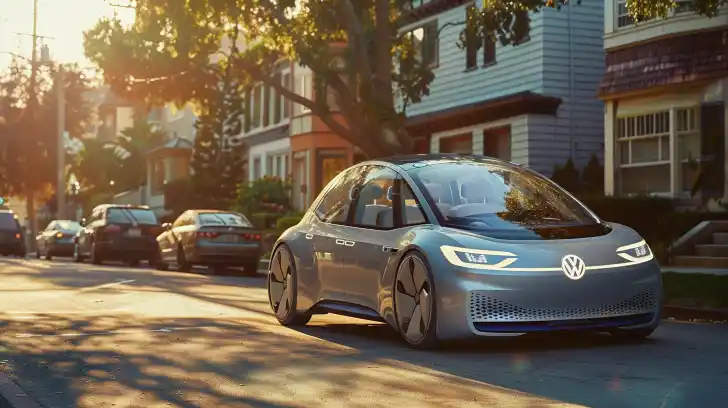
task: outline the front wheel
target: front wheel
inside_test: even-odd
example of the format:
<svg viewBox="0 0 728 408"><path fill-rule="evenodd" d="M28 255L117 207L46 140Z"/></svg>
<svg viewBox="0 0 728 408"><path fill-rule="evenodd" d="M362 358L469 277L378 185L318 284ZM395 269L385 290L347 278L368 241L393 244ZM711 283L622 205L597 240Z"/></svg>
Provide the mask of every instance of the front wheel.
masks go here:
<svg viewBox="0 0 728 408"><path fill-rule="evenodd" d="M179 245L177 253L177 270L180 272L190 272L192 269L192 265L188 261L182 245Z"/></svg>
<svg viewBox="0 0 728 408"><path fill-rule="evenodd" d="M399 265L395 281L394 296L394 308L400 334L410 347L418 349L428 349L435 348L439 343L436 335L437 319L437 312L433 279L428 264L420 253L413 251L405 256Z"/></svg>
<svg viewBox="0 0 728 408"><path fill-rule="evenodd" d="M656 329L656 327L648 327L650 328L630 329L619 329L611 331L610 334L615 340L622 342L638 342L643 340L650 336Z"/></svg>
<svg viewBox="0 0 728 408"><path fill-rule="evenodd" d="M103 262L101 258L95 242L93 242L91 248L91 255L90 259L92 264L99 265Z"/></svg>
<svg viewBox="0 0 728 408"><path fill-rule="evenodd" d="M276 250L271 259L268 275L267 282L269 298L269 302L277 320L284 326L301 326L307 324L310 320L312 316L311 312L300 313L296 310L297 296L297 275L295 265L293 259L287 246L281 245Z"/></svg>

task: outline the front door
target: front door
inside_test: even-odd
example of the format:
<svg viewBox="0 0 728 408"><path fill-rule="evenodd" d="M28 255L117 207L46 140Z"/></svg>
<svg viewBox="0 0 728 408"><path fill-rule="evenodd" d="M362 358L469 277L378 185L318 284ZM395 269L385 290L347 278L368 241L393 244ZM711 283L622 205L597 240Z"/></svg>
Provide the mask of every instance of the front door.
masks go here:
<svg viewBox="0 0 728 408"><path fill-rule="evenodd" d="M701 185L703 197L716 198L722 198L724 195L725 177L725 162L726 158L725 153L725 106L723 102L703 105L701 109Z"/></svg>

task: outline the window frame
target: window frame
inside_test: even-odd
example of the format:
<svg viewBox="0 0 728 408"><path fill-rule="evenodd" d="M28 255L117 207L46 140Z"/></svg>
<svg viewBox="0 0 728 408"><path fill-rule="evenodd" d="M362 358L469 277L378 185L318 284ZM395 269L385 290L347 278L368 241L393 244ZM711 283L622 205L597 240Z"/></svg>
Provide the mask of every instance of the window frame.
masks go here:
<svg viewBox="0 0 728 408"><path fill-rule="evenodd" d="M421 61L424 61L425 55L425 47L427 43L428 35L428 29L432 29L433 27L436 34L434 38L434 55L431 61L427 64L428 68L433 69L433 70L439 67L440 54L439 39L439 34L438 36L440 26L437 17L423 22L419 22L406 30L406 35L414 35L414 32L420 29L423 29L422 39L419 50Z"/></svg>
<svg viewBox="0 0 728 408"><path fill-rule="evenodd" d="M351 197L351 190L356 192L361 185L367 174L371 165L363 165L351 167L343 171L331 180L323 191L319 195L312 204L309 210L319 222L334 225L348 225L348 222L353 215L352 209L352 205L354 202L354 197ZM335 188L339 187L340 181L346 177L350 173L352 173L364 167L364 170L360 178L349 190L350 198L349 206L344 222L334 222L324 219L325 214L320 216L318 209L324 202L326 198Z"/></svg>

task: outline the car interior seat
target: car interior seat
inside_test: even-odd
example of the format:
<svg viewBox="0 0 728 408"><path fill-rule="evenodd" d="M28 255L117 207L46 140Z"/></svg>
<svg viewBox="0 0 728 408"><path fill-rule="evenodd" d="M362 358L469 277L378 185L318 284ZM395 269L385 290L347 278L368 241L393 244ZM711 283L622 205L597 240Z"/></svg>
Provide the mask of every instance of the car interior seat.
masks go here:
<svg viewBox="0 0 728 408"><path fill-rule="evenodd" d="M374 204L373 201L380 199L384 196L384 189L376 183L370 183L362 188L358 197L354 223L356 225L373 226L377 225L378 214L390 207L382 204Z"/></svg>

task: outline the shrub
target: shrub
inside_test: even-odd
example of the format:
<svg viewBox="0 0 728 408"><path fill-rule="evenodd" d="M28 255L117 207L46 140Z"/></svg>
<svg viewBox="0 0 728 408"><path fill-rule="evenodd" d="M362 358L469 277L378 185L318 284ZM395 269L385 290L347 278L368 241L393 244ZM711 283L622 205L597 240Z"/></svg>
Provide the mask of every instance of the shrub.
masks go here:
<svg viewBox="0 0 728 408"><path fill-rule="evenodd" d="M235 206L238 211L247 214L261 213L262 212L283 214L290 209L290 199L289 194L291 187L290 183L277 177L266 177L255 180L251 183L243 184L239 187Z"/></svg>
<svg viewBox="0 0 728 408"><path fill-rule="evenodd" d="M277 220L276 229L281 233L292 227L296 225L300 222L302 217L296 216L285 216Z"/></svg>
<svg viewBox="0 0 728 408"><path fill-rule="evenodd" d="M258 213L253 213L250 219L254 226L259 229L271 229L276 228L277 221L281 215L277 213L257 212Z"/></svg>

